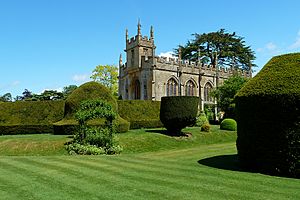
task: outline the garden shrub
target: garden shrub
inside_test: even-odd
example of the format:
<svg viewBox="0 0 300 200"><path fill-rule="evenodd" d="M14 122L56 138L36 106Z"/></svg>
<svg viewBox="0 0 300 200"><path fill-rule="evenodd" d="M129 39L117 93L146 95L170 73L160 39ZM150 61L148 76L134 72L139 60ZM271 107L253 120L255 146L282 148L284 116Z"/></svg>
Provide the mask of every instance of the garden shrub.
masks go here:
<svg viewBox="0 0 300 200"><path fill-rule="evenodd" d="M220 125L220 129L223 130L236 131L237 129L237 124L235 120L230 118L227 118L223 120Z"/></svg>
<svg viewBox="0 0 300 200"><path fill-rule="evenodd" d="M60 121L53 124L54 134L61 135L68 135L72 134L78 128L78 124L75 118L75 112L80 108L80 103L86 100L93 100L100 99L104 100L108 102L112 105L112 109L116 112L118 107L117 102L113 96L112 96L110 91L104 86L96 82L89 82L82 85L72 92L67 99L65 105L65 109L64 118ZM128 132L130 123L123 119L119 116L113 121L117 128L117 132ZM103 127L105 120L103 119L96 119L90 120L88 122L89 125L94 126Z"/></svg>
<svg viewBox="0 0 300 200"><path fill-rule="evenodd" d="M93 82L88 82L82 85L73 91L66 100L65 105L65 116L63 116L67 119L73 119L75 114L79 108L82 101L88 100L101 99L106 101L110 103L115 111L117 111L117 102L113 96L112 97L111 93L108 88L96 82L92 81Z"/></svg>
<svg viewBox="0 0 300 200"><path fill-rule="evenodd" d="M76 112L75 117L78 123L79 127L75 132L73 141L69 144L65 145L70 154L78 153L76 154L95 154L97 155L103 153L110 154L114 154L120 152L121 148L117 146L115 139L114 141L115 128L113 124L113 120L117 117L117 115L112 105L105 101L101 100L88 100L81 103L78 111ZM104 123L105 127L93 127L89 126L87 122L94 119L99 119L105 119ZM99 148L99 150L96 149Z"/></svg>
<svg viewBox="0 0 300 200"><path fill-rule="evenodd" d="M256 76L247 83L237 94L235 99L236 103L237 125L238 123L237 132L238 136L237 141L237 147L239 159L243 167L253 170L273 174L277 174L287 176L299 176L299 165L300 161L298 156L300 147L298 137L299 139L299 129L294 125L300 122L300 67L300 53L277 56L271 59Z"/></svg>
<svg viewBox="0 0 300 200"><path fill-rule="evenodd" d="M198 108L198 104L199 100L198 97L190 96L173 96L171 97L162 97L161 100L160 119L169 133L170 134L174 134L176 135L181 134L181 130L187 126L192 125L195 123L197 115Z"/></svg>
<svg viewBox="0 0 300 200"><path fill-rule="evenodd" d="M201 131L206 132L210 132L210 124L208 123L206 123L201 126Z"/></svg>
<svg viewBox="0 0 300 200"><path fill-rule="evenodd" d="M25 134L48 133L53 133L53 123L58 121L62 119L64 115L64 101L18 101L14 102L4 102L0 104L0 134Z"/></svg>
<svg viewBox="0 0 300 200"><path fill-rule="evenodd" d="M59 135L72 135L77 129L79 125L76 119L62 119L62 120L53 124L54 134ZM117 116L113 123L115 126L117 132L119 133L123 133L128 131L130 126L130 123L119 116ZM87 124L92 127L104 127L105 125L105 120L103 119L94 119L88 121Z"/></svg>
<svg viewBox="0 0 300 200"><path fill-rule="evenodd" d="M160 108L160 102L158 101L144 100L119 100L118 103L118 112L121 117L130 122L130 128L133 129L146 128L150 128L163 127L163 125L160 120L159 118Z"/></svg>
<svg viewBox="0 0 300 200"><path fill-rule="evenodd" d="M202 125L207 124L209 124L209 122L207 118L205 113L203 112L202 112L197 116L195 126L200 127L202 127Z"/></svg>
<svg viewBox="0 0 300 200"><path fill-rule="evenodd" d="M204 104L204 112L206 116L206 117L210 124L216 124L217 122L215 120L215 105L208 104Z"/></svg>
<svg viewBox="0 0 300 200"><path fill-rule="evenodd" d="M105 154L106 152L103 148L95 146L96 145L87 145L89 144L84 145L77 143L73 143L71 144L65 146L65 147L67 151L68 151L70 155L78 155L76 154L83 155L98 155Z"/></svg>

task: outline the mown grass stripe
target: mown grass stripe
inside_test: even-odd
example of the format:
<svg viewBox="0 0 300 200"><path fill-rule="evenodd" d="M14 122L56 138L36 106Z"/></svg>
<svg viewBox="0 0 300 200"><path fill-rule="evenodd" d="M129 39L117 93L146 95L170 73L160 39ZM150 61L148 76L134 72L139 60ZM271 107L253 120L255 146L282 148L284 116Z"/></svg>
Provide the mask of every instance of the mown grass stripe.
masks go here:
<svg viewBox="0 0 300 200"><path fill-rule="evenodd" d="M203 186L199 185L195 186L190 184L182 184L182 182L175 181L173 176L171 176L173 180L169 180L169 178L160 174L149 172L151 173L146 173L143 171L136 171L136 168L128 167L130 166L127 167L123 165L118 165L118 167L120 167L124 170L118 174L121 177L131 182L133 181L135 182L134 187L138 187L139 192L144 190L143 188L139 188L139 184L140 185L144 183L147 183L147 188L152 187L158 187L157 189L165 191L168 191L170 194L175 193L181 193L180 195L184 196L189 195L189 193L193 190L198 189L202 187L205 189ZM98 169L97 165L98 164L90 161L88 162L83 162L76 160L77 161L71 160L67 161L75 166L81 166L86 167L93 168L96 170ZM106 173L110 173L111 169L108 169L104 168L106 169L100 169L102 170ZM182 188L187 188L190 190L182 190ZM161 195L162 194L156 196L162 197ZM107 160L105 160L105 163L107 163ZM118 164L116 163L111 163L114 164ZM116 165L112 165L112 167L114 166ZM176 198L177 196L173 197Z"/></svg>
<svg viewBox="0 0 300 200"><path fill-rule="evenodd" d="M205 179L202 180L198 178L193 181L191 178L194 176L187 177L184 175L180 175L172 173L170 173L167 171L163 171L160 173L159 171L151 169L145 170L143 169L146 167L142 167L143 170L141 170L137 167L128 166L127 165L126 170L131 169L130 174L134 176L139 179L146 179L147 182L152 182L153 184L157 184L161 182L160 177L162 177L164 183L169 184L177 186L176 188L184 188L199 189L199 185L194 185L192 184L197 184L197 182L202 182L202 187L207 186L207 187L211 187L212 185L217 186L218 186L221 181L218 177L214 177L214 181L213 183L210 179L209 184L207 184L207 180ZM226 190L228 194L228 190L227 185L220 186L220 191L222 191ZM185 177L189 179L189 184L186 184L182 185L181 182L184 182ZM236 191L235 191L231 194L229 195L234 195ZM139 174L143 174L142 178ZM228 180L228 176L224 179ZM74 165L79 165L78 162ZM123 164L120 166L124 168ZM228 187L232 188L232 185ZM155 176L159 176L157 177L155 179ZM81 165L84 163L80 163ZM251 192L255 192L255 189L254 191ZM87 165L86 162L85 165ZM203 183L206 182L206 184ZM162 169L157 169L160 170ZM171 179L169 178L172 177Z"/></svg>
<svg viewBox="0 0 300 200"><path fill-rule="evenodd" d="M26 186L26 180L22 180L23 177L22 176L18 176L14 173L11 173L7 170L5 170L5 173L1 173L0 176L0 189L1 199L6 199L10 198L19 199L31 199L35 198L35 194L31 191L23 187Z"/></svg>
<svg viewBox="0 0 300 200"><path fill-rule="evenodd" d="M158 169L154 170L155 167L149 165L152 164L146 163L139 163L138 165L134 164L133 166L143 165L142 168L143 169L149 168L150 172L152 171L156 174L161 172L164 174L168 174L173 177L177 178L181 178L185 177L189 179L190 183L195 178L200 181L204 174L207 179L201 181L207 182L208 177L210 182L215 178L215 182L212 184L218 185L218 183L222 182L226 185L223 186L232 188L232 184L239 189L246 189L247 193L248 192L256 193L259 189L259 192L271 192L274 194L283 195L290 194L289 192L289 188L285 188L284 193L278 191L274 188L272 183L272 187L268 187L265 182L260 182L262 181L256 182L251 180L251 183L249 183L249 177L242 178L241 174L246 174L244 175L250 174L245 172L237 172L223 173L225 170L221 172L214 175L213 171L215 171L214 169L210 169L207 173L207 167L203 168L199 166L194 169L198 169L188 174L186 173L191 171L186 169L182 169L178 171L169 166L173 166L172 164L168 164L159 166ZM282 184L278 184L278 189L283 187ZM253 188L253 184L260 186ZM129 161L125 158L124 161L126 163ZM233 178L232 174L238 174ZM290 191L294 191L295 188L292 188ZM121 157L117 157L118 161ZM140 173L148 173L143 171ZM259 177L263 175L257 174ZM167 171L165 170L169 167ZM176 171L178 173L173 173ZM230 182L231 184L227 186ZM225 188L227 191L229 189Z"/></svg>
<svg viewBox="0 0 300 200"><path fill-rule="evenodd" d="M108 169L107 167L103 168L103 163L100 164L101 168L99 168L99 164L94 162L81 162L77 160L65 160L59 159L58 161L55 157L54 159L59 163L64 163L64 165L67 161L72 166L81 167L95 170L96 172L100 170L105 173L105 175L111 176L112 169L116 166L118 167L116 168L123 169L117 173L114 172L113 176L117 176L121 179L125 179L128 184L128 182L133 182L135 183L131 185L135 188L142 183L146 181L147 183L147 188L156 187L164 187L166 181L164 180L160 180L154 176L148 177L144 177L145 173L137 173L128 167L124 166L116 165L114 165L118 163L111 163L110 161L110 166ZM170 190L170 186L164 189ZM146 189L140 188L139 188L140 191ZM106 159L104 162L106 163L105 165L108 163ZM165 194L159 194L156 196L160 196ZM169 181L167 185L170 185Z"/></svg>
<svg viewBox="0 0 300 200"><path fill-rule="evenodd" d="M91 175L90 172L86 173L86 170L78 170L78 171L72 170L71 169L72 173L69 172L71 167L75 167L73 166L61 166L65 164L64 163L60 163L52 164L41 163L40 161L27 160L27 158L21 158L23 159L18 159L19 162L23 162L29 164L27 165L34 164L36 168L37 167L43 168L47 167L47 169L54 169L59 170L56 172L66 171L68 174L68 176L75 176L79 177L78 182L83 182L83 184L87 181L92 185L103 182L104 180L102 175L99 179L96 175L97 174ZM116 180L112 174L108 174L105 170L106 174L101 174L103 175L107 178ZM115 189L115 183L110 185L105 180L105 187L114 187ZM147 189L143 189L143 194L147 193L148 191ZM133 178L134 179L129 179L134 182L138 181L137 179ZM105 193L105 189L107 189L108 188L104 188L101 193ZM134 187L138 184L136 183L135 183L131 185ZM162 193L157 196L161 196L165 193ZM123 183L122 187L126 186ZM78 168L78 166L74 166L76 167L77 170ZM155 191L155 189L151 191L151 192ZM124 199L124 193L122 196L123 196ZM106 198L108 194L106 194ZM125 179L128 180L128 179L129 178Z"/></svg>
<svg viewBox="0 0 300 200"><path fill-rule="evenodd" d="M8 162L4 163L3 159L1 159L1 164L7 167L7 170L23 176L27 178L29 183L33 183L37 182L40 184L51 186L50 190L54 189L57 193L61 192L62 194L71 196L74 199L82 199L86 196L90 196L96 199L103 198L103 196L98 195L100 194L94 195L91 191L90 193L86 191L87 184L83 190L83 185L78 185L78 179L71 179L70 177L66 176L58 171L55 171L55 173L48 174L46 173L47 169L45 168L39 168L29 163L25 163L17 160L9 160Z"/></svg>

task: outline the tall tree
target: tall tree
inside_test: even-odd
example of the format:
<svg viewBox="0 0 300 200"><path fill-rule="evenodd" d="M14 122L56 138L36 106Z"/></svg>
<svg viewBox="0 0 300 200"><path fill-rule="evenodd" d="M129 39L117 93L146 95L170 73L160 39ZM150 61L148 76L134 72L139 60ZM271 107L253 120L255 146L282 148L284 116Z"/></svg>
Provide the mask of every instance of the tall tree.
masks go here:
<svg viewBox="0 0 300 200"><path fill-rule="evenodd" d="M0 96L0 101L7 102L8 102L12 101L12 97L11 93L7 93L2 96Z"/></svg>
<svg viewBox="0 0 300 200"><path fill-rule="evenodd" d="M63 99L63 93L61 92L55 91L57 90L46 90L38 96L41 98L38 100L58 100Z"/></svg>
<svg viewBox="0 0 300 200"><path fill-rule="evenodd" d="M93 71L91 77L93 80L102 84L111 90L112 94L117 95L118 89L118 67L114 65L98 65Z"/></svg>
<svg viewBox="0 0 300 200"><path fill-rule="evenodd" d="M24 100L28 99L28 100L32 98L33 97L32 92L27 89L26 88L22 94L23 95L22 100Z"/></svg>
<svg viewBox="0 0 300 200"><path fill-rule="evenodd" d="M76 88L77 90L77 86L75 85L68 85L70 86L66 86L63 88L63 92L62 92L65 100Z"/></svg>
<svg viewBox="0 0 300 200"><path fill-rule="evenodd" d="M200 34L196 33L192 35L196 38L187 42L186 46L179 46L181 49L181 55L183 59L187 59L197 61L199 49L203 59L202 60L203 63L215 65L218 64L222 66L232 67L241 69L248 70L252 69L252 67L257 66L253 62L255 59L254 51L250 47L245 45L244 37L237 36L235 32L231 33L226 32L224 28L219 30L220 31ZM178 49L174 50L178 53Z"/></svg>

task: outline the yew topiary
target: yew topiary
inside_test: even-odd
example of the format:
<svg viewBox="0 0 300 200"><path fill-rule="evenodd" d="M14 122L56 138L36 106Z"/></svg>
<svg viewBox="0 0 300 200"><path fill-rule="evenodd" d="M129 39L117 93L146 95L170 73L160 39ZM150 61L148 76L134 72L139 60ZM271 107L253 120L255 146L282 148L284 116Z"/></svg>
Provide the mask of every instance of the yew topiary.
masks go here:
<svg viewBox="0 0 300 200"><path fill-rule="evenodd" d="M300 53L277 56L271 59L256 76L247 83L238 93L235 98L236 102L237 120L237 132L238 136L237 141L237 147L239 159L243 167L253 170L274 174L289 176L299 177L300 160L299 158L300 146L297 140L299 134L300 110Z"/></svg>
<svg viewBox="0 0 300 200"><path fill-rule="evenodd" d="M236 131L237 127L237 124L235 120L230 118L227 118L223 120L220 125L220 129L223 130Z"/></svg>
<svg viewBox="0 0 300 200"><path fill-rule="evenodd" d="M181 130L187 126L195 124L196 118L197 117L198 105L199 100L198 97L188 96L174 96L170 97L162 97L161 101L160 118L161 121L170 134L174 135L178 135L181 134Z"/></svg>
<svg viewBox="0 0 300 200"><path fill-rule="evenodd" d="M65 106L65 110L64 117L61 121L54 123L53 127L54 129L54 134L72 134L77 129L78 124L75 118L75 114L78 110L80 108L80 104L84 101L89 100L97 100L101 99L111 104L113 111L117 112L118 108L117 101L112 95L110 91L104 86L96 82L89 82L82 85L73 91L71 95L66 99ZM116 118L117 130L119 132L125 132L129 130L129 123L118 115ZM95 126L104 126L105 121L102 119L95 119L87 122L88 125Z"/></svg>

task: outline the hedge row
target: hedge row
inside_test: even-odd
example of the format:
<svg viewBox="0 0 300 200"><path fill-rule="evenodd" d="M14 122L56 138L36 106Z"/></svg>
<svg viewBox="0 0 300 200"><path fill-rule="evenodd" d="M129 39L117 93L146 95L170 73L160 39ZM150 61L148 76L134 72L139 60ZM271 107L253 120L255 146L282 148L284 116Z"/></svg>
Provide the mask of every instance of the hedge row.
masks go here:
<svg viewBox="0 0 300 200"><path fill-rule="evenodd" d="M37 124L35 125L42 124L51 124L63 118L64 114L64 101L18 101L14 102L6 102L0 104L0 125L11 125L21 124L25 125L27 124L32 125Z"/></svg>
<svg viewBox="0 0 300 200"><path fill-rule="evenodd" d="M70 95L66 101L36 101L32 102L22 101L4 103L0 103L0 134L41 133L70 134L74 130L77 125L74 115L81 101L88 99L94 99L99 98L110 102L120 115L116 121L118 132L125 132L129 130L129 125L131 129L161 127L163 126L159 118L160 108L160 101L128 100L116 101L105 87L95 82L90 82L84 84L78 88ZM99 121L97 122L90 122L94 125L100 126L104 124Z"/></svg>
<svg viewBox="0 0 300 200"><path fill-rule="evenodd" d="M27 125L18 124L16 125L0 125L0 135L7 135L26 134L34 134L49 133L53 133L53 126L52 124L42 125L44 124L39 124L31 125L27 124Z"/></svg>
<svg viewBox="0 0 300 200"><path fill-rule="evenodd" d="M53 124L54 134L59 135L72 135L75 130L79 127L78 122L74 119L64 119L60 121ZM118 116L116 120L114 122L115 125L118 133L121 133L129 131L130 123L119 116ZM105 123L104 119L99 119L95 120L92 120L88 122L88 125L92 126L105 127Z"/></svg>
<svg viewBox="0 0 300 200"><path fill-rule="evenodd" d="M144 100L119 100L118 103L118 112L121 117L130 122L130 129L146 128L150 128L163 127L163 125L160 120L159 118L160 112L160 102L158 101Z"/></svg>
<svg viewBox="0 0 300 200"><path fill-rule="evenodd" d="M24 134L47 133L53 133L53 123L58 121L63 118L64 114L64 101L37 101L33 102L21 101L15 102L6 102L0 104L0 135L13 134Z"/></svg>

